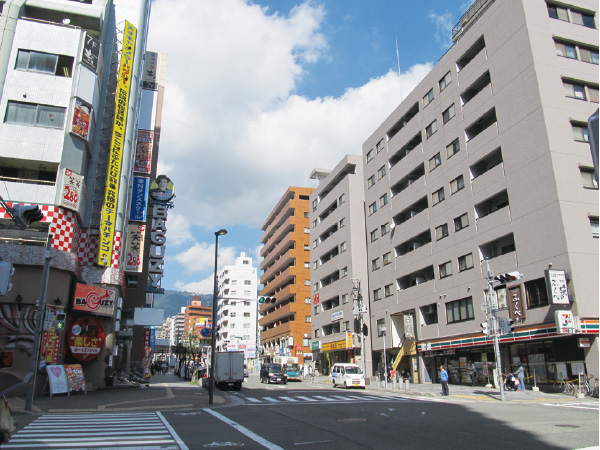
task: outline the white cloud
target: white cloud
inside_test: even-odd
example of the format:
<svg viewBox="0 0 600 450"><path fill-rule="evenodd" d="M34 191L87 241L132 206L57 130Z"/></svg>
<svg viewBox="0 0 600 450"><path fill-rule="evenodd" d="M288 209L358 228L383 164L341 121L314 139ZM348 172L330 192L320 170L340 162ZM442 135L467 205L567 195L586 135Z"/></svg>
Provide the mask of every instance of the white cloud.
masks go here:
<svg viewBox="0 0 600 450"><path fill-rule="evenodd" d="M180 264L186 273L193 273L206 271L212 269L214 272L214 253L215 251L214 244L208 244L204 243L196 243L191 247L176 255L171 259ZM235 248L231 247L225 247L219 246L218 259L219 267L233 264L235 260L236 254Z"/></svg>
<svg viewBox="0 0 600 450"><path fill-rule="evenodd" d="M452 45L452 30L456 22L453 17L455 17L450 12L446 11L442 14L437 14L432 11L429 15L430 19L433 21L436 27L435 38L437 42L441 43L444 48L450 48Z"/></svg>
<svg viewBox="0 0 600 450"><path fill-rule="evenodd" d="M202 294L213 293L214 289L214 278L212 275L202 280L196 282L184 283L179 281L175 283L174 289L179 291L190 292L196 294Z"/></svg>
<svg viewBox="0 0 600 450"><path fill-rule="evenodd" d="M178 246L186 242L192 241L193 237L190 229L190 225L186 217L176 212L176 210L171 210L168 215L167 226L167 236L168 244L172 244Z"/></svg>

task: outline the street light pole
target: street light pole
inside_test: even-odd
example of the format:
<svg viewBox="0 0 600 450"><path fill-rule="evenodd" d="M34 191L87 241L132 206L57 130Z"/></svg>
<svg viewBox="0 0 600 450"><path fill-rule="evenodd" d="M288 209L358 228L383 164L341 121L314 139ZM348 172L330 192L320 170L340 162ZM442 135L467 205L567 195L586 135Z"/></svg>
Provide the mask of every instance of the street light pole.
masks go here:
<svg viewBox="0 0 600 450"><path fill-rule="evenodd" d="M497 309L494 304L493 297L493 274L488 260L486 258L487 280L488 291L486 296L488 312L489 310L491 313L491 332L493 335L494 349L496 362L497 378L500 386L501 401L505 401L502 370L501 363L501 356L499 346L499 331L497 313Z"/></svg>
<svg viewBox="0 0 600 450"><path fill-rule="evenodd" d="M211 346L210 372L209 387L209 405L213 404L214 391L215 385L216 345L217 323L217 308L218 304L217 300L218 294L217 269L218 253L218 237L227 234L227 230L221 229L215 233L215 254L214 277L213 302L212 307L212 323Z"/></svg>

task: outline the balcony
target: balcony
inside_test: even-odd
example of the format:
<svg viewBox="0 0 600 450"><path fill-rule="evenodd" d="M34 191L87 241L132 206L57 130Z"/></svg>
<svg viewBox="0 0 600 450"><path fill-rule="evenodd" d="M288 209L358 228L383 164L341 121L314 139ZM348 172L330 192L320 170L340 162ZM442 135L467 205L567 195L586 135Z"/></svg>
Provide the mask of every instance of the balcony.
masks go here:
<svg viewBox="0 0 600 450"><path fill-rule="evenodd" d="M492 167L488 169L472 180L472 188L473 196L476 196L481 193L493 186L505 178L505 175L503 162L500 161ZM472 175L475 175L475 172L472 167L471 171Z"/></svg>
<svg viewBox="0 0 600 450"><path fill-rule="evenodd" d="M276 306L275 309L268 314L263 317L259 319L259 325L264 327L272 324L276 323L285 318L292 318L296 312L292 308L292 303L289 302L280 306Z"/></svg>
<svg viewBox="0 0 600 450"><path fill-rule="evenodd" d="M282 269L285 266L292 263L293 256L292 253L294 249L290 249L283 254L262 274L261 278L268 279L272 277L276 273Z"/></svg>
<svg viewBox="0 0 600 450"><path fill-rule="evenodd" d="M498 127L496 119L495 110L492 110L485 114L478 120L466 129L465 130L467 137L467 150L471 156L485 147L498 136Z"/></svg>
<svg viewBox="0 0 600 450"><path fill-rule="evenodd" d="M288 249L292 249L295 245L295 241L292 240L292 236L291 233L286 236L284 236L280 242L276 245L267 253L264 246L261 250L261 255L264 259L261 263L261 270L274 260L276 256L285 253Z"/></svg>
<svg viewBox="0 0 600 450"><path fill-rule="evenodd" d="M472 77L483 72L483 66L487 60L487 51L485 47L485 43L482 37L457 61L457 67L459 67L458 77L459 85L467 85L471 81Z"/></svg>
<svg viewBox="0 0 600 450"><path fill-rule="evenodd" d="M291 207L291 199L288 199L284 204L280 205L279 210L280 210L276 216L266 228L261 237L260 241L263 242L267 241L271 239L272 234L274 234L280 223L289 215L293 215L294 211Z"/></svg>
<svg viewBox="0 0 600 450"><path fill-rule="evenodd" d="M261 331L260 340L261 338L261 344L263 345L268 342L274 340L284 337L291 334L291 322L287 322L280 325L271 329L265 331Z"/></svg>
<svg viewBox="0 0 600 450"><path fill-rule="evenodd" d="M286 284L286 281L292 281L296 274L295 269L295 265L287 268L269 281L263 275L261 278L261 283L264 284L264 290L267 292L271 291L274 287Z"/></svg>
<svg viewBox="0 0 600 450"><path fill-rule="evenodd" d="M293 221L294 217L288 217L286 221L282 224L266 242L263 242L263 246L261 250L261 257L268 253L272 253L273 249L277 246L280 241L286 238L286 234L288 234L293 231L295 224Z"/></svg>
<svg viewBox="0 0 600 450"><path fill-rule="evenodd" d="M461 97L464 103L462 107L462 111L463 119L470 119L481 109L485 109L486 103L487 105L492 98L492 86L489 77L489 72L486 72L474 85L471 90L467 90ZM479 83L486 83L487 80L487 84L480 86ZM473 94L473 98L469 96Z"/></svg>
<svg viewBox="0 0 600 450"><path fill-rule="evenodd" d="M50 205L55 204L56 190L56 186L54 182L45 182L41 181L31 182L27 180L19 180L3 178L0 184L0 195L7 201L13 200L20 202L25 202L33 204L41 204Z"/></svg>

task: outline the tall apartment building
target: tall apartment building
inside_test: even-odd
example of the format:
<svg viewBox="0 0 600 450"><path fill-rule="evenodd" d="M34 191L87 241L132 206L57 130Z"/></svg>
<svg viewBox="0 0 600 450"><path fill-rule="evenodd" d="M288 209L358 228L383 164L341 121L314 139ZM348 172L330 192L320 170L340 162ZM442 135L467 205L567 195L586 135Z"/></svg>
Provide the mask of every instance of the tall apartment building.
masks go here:
<svg viewBox="0 0 600 450"><path fill-rule="evenodd" d="M253 265L252 259L243 252L235 260L234 265L225 266L218 276L219 286L218 317L218 331L217 347L219 351L244 351L246 360L255 360L257 353L257 312L258 308L257 289L258 278L257 270Z"/></svg>
<svg viewBox="0 0 600 450"><path fill-rule="evenodd" d="M202 301L200 296L192 296L190 305L185 308L184 327L186 339L193 337L197 339L202 337L200 334L201 329L206 327L208 328L212 320L212 307L208 306L202 306Z"/></svg>
<svg viewBox="0 0 600 450"><path fill-rule="evenodd" d="M371 339L363 334L363 323L368 328L368 311L360 311L360 307L366 307L368 300L368 279L365 235L363 173L362 157L358 155L347 155L333 170L315 169L310 176L320 183L310 196L311 283L312 287L312 347L314 358L321 373L328 373L330 366L338 362L359 364L368 376L372 375ZM384 234L390 231L389 223L381 228Z"/></svg>
<svg viewBox="0 0 600 450"><path fill-rule="evenodd" d="M40 355L46 364L81 363L88 384L93 387L103 386L108 369L121 357L119 342L130 340L131 336L118 336L124 293L123 251L121 243L127 240L127 211L131 201L131 186L144 63L150 2L146 0L7 0L0 2L0 27L5 30L0 39L0 160L1 194L6 203L1 212L0 257L14 265L13 289L1 298L3 323L16 323L18 328L0 326L0 345L4 353L10 353L11 367L19 371L28 371L34 338L36 301L40 296L43 267L48 261L49 277L45 299L45 325ZM44 217L27 229L16 226L9 214L15 205L38 205ZM54 324L66 312L66 329L61 332ZM41 376L37 378L39 389L46 380ZM46 241L50 256L46 260Z"/></svg>
<svg viewBox="0 0 600 450"><path fill-rule="evenodd" d="M487 262L495 275L518 270L524 278L494 286L494 298L500 309L499 316L515 319L515 330L500 338L503 372L514 371L522 362L529 376L536 372L537 382L575 376L584 368L595 374L598 367L598 192L588 140L587 120L598 107L598 58L597 1L581 0L564 3L522 0L476 0L454 29L454 43L428 75L363 144L370 307L374 362L381 361L385 347L390 365L401 350L407 356L401 360L416 382L437 381L439 365L448 366L451 383L469 382L466 365L474 361L482 383L495 366L492 340L482 334L480 324L487 320L481 306L487 291ZM567 334L557 328L555 313L574 317L574 324ZM416 336L416 346L405 348L405 337ZM382 235L381 228L389 222L393 232ZM391 264L383 265L391 251L393 256Z"/></svg>
<svg viewBox="0 0 600 450"><path fill-rule="evenodd" d="M313 188L290 187L283 195L262 226L263 234L261 238L262 248L260 254L263 259L260 266L262 273L260 280L263 287L259 295L275 300L260 304L260 342L263 349L262 360L271 362L274 356L297 356L300 363L312 359L311 346L311 295L309 199Z"/></svg>

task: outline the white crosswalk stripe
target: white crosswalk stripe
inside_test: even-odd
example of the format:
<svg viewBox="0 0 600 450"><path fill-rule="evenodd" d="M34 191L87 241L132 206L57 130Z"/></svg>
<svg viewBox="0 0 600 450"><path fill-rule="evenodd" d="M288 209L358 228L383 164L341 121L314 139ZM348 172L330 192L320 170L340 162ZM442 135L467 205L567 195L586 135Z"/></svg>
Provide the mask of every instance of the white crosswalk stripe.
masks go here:
<svg viewBox="0 0 600 450"><path fill-rule="evenodd" d="M160 412L154 413L94 414L47 414L40 417L13 435L9 442L2 445L2 449L86 449L119 448L187 450L187 446L182 442Z"/></svg>
<svg viewBox="0 0 600 450"><path fill-rule="evenodd" d="M383 397L372 395L346 395L331 395L327 396L319 395L308 396L304 395L296 395L298 396L260 397L262 398L249 397L245 397L248 405L282 404L302 402L309 403L309 402L326 403L353 402L351 403L368 402L373 402L378 401L382 402L397 401L407 401L408 399L397 397Z"/></svg>
<svg viewBox="0 0 600 450"><path fill-rule="evenodd" d="M567 408L579 409L592 410L599 411L599 403L594 403L582 402L580 403L561 403L555 404L547 403L543 403L543 405L548 406Z"/></svg>

